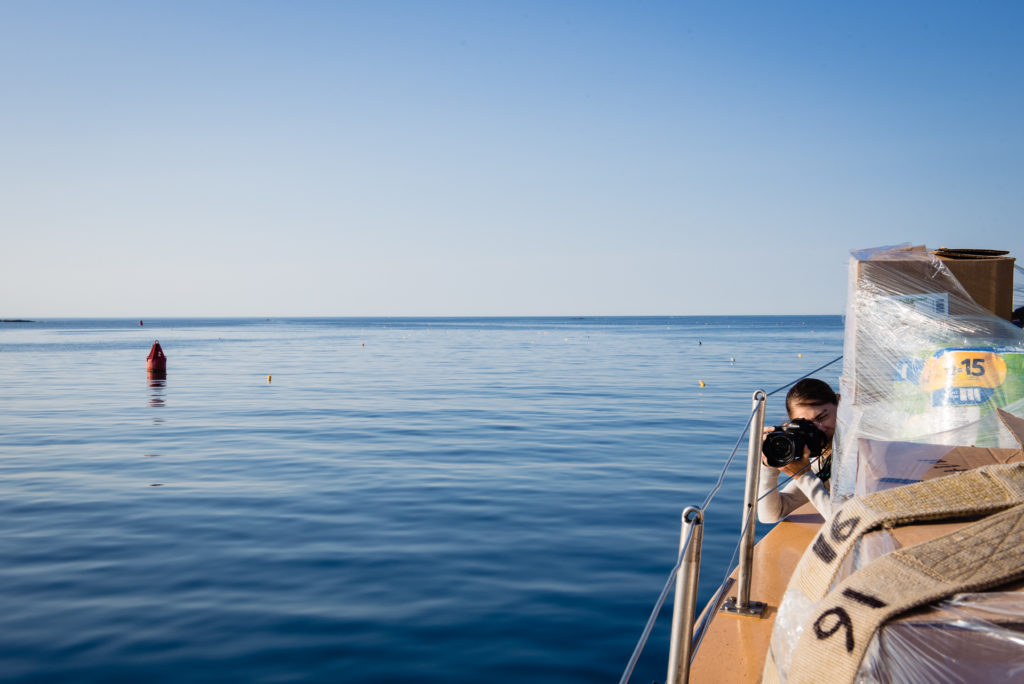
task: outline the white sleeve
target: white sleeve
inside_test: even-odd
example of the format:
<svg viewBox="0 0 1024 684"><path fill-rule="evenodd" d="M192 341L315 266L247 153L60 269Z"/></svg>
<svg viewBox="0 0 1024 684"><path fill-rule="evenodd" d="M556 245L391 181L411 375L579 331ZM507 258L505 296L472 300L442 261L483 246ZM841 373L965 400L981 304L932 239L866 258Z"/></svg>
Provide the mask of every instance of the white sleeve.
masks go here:
<svg viewBox="0 0 1024 684"><path fill-rule="evenodd" d="M776 489L780 471L762 465L760 477L758 510L758 519L763 523L777 523L809 500L824 517L828 517L831 506L831 501L828 493L820 479L808 470L788 482L780 488Z"/></svg>
<svg viewBox="0 0 1024 684"><path fill-rule="evenodd" d="M781 520L790 512L807 500L803 493L798 489L792 481L787 483L782 487L778 489L778 480L780 473L777 469L761 466L757 511L759 521L763 523L775 523Z"/></svg>
<svg viewBox="0 0 1024 684"><path fill-rule="evenodd" d="M795 484L806 498L825 519L829 518L831 513L831 497L823 482L817 476L808 471L793 479L788 485Z"/></svg>

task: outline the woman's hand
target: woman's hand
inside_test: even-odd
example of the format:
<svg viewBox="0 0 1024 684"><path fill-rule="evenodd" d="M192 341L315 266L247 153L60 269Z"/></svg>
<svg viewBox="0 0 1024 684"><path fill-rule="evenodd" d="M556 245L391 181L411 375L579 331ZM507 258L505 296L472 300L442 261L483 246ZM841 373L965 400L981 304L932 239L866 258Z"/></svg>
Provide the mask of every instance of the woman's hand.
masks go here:
<svg viewBox="0 0 1024 684"><path fill-rule="evenodd" d="M793 477L797 476L808 469L810 465L809 451L805 446L804 453L800 459L795 460L777 469Z"/></svg>

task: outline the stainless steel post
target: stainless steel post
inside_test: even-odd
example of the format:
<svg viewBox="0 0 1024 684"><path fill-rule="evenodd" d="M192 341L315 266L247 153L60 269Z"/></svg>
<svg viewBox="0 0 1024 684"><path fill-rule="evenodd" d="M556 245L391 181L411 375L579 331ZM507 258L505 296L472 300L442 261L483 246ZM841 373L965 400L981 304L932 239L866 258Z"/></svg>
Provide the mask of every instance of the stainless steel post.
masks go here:
<svg viewBox="0 0 1024 684"><path fill-rule="evenodd" d="M667 680L667 684L687 684L693 652L693 631L696 618L696 605L701 553L703 522L703 514L700 508L690 506L683 511L680 540L680 552L682 556L677 571Z"/></svg>
<svg viewBox="0 0 1024 684"><path fill-rule="evenodd" d="M749 434L744 510L741 525L742 535L740 543L736 598L729 598L721 610L744 615L762 615L765 606L764 602L750 602L750 587L751 583L760 469L761 465L761 448L765 414L766 394L762 389L753 393L752 404L753 414Z"/></svg>

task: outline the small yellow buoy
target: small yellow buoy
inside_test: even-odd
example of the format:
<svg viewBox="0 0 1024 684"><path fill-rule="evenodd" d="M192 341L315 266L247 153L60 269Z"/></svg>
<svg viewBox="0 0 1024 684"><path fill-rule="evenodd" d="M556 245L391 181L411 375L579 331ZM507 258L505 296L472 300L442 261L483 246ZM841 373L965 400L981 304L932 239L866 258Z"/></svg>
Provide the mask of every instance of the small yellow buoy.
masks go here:
<svg viewBox="0 0 1024 684"><path fill-rule="evenodd" d="M268 374L267 378L267 382L270 383L271 383L272 379L272 376Z"/></svg>
<svg viewBox="0 0 1024 684"><path fill-rule="evenodd" d="M799 353L797 354L798 358L802 358L802 353Z"/></svg>
<svg viewBox="0 0 1024 684"><path fill-rule="evenodd" d="M703 380L699 380L699 386L703 388L704 387L706 386L704 381Z"/></svg>

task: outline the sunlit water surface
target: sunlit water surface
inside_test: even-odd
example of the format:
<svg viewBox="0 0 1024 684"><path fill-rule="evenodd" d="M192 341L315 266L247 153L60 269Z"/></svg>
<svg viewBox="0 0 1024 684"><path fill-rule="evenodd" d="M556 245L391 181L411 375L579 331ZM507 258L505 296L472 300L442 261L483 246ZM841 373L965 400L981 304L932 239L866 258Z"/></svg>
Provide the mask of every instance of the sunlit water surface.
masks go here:
<svg viewBox="0 0 1024 684"><path fill-rule="evenodd" d="M0 674L4 681L484 682L617 682L676 558L681 509L702 503L741 435L755 388L774 390L840 355L841 317L179 320L58 320L0 324ZM705 601L727 571L739 526L743 452L707 513L700 600ZM664 681L669 615L664 610L632 681ZM156 338L170 358L166 380L146 378L145 356ZM778 394L769 402L769 422L782 417ZM836 383L839 363L817 375Z"/></svg>

